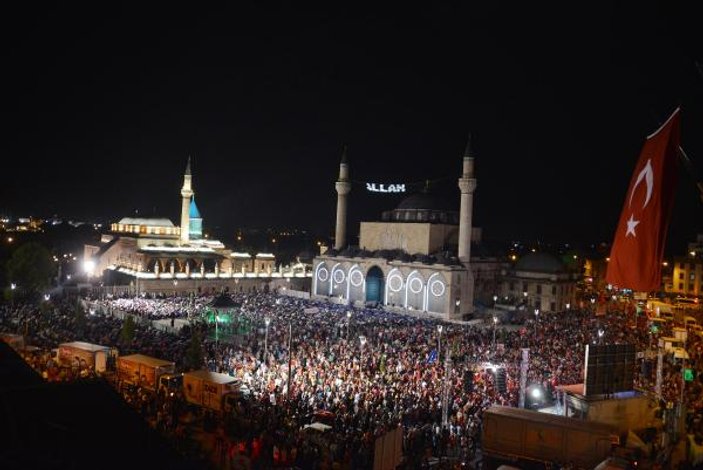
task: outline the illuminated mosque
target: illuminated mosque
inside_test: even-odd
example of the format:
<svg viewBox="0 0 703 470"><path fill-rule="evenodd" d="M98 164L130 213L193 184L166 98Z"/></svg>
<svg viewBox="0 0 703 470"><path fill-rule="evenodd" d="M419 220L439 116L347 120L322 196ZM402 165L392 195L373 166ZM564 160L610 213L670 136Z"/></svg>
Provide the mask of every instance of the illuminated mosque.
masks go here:
<svg viewBox="0 0 703 470"><path fill-rule="evenodd" d="M358 247L348 246L346 223L348 198L351 188L348 163L345 150L340 164L338 180L335 184L337 199L335 247L314 258L311 291L312 298L326 298L333 302L358 305L377 305L389 309L448 319L461 319L473 312L475 268L471 261L471 242L479 242L480 230L472 227L473 195L476 185L473 154L469 142L464 153L462 172L458 180L460 195L460 209L458 213L445 207L427 191L408 196L395 209L382 213L381 221L360 223Z"/></svg>
<svg viewBox="0 0 703 470"><path fill-rule="evenodd" d="M275 279L286 280L289 286L291 278L309 278L309 273L291 268L286 273L281 266L277 271L275 255L268 253L251 254L231 251L221 242L203 236L203 219L195 201L195 195L192 185L191 163L189 157L185 172L181 192L181 226L175 226L170 219L162 218L144 218L126 217L111 225L109 232L102 234L99 245L85 245L84 258L87 274L99 276L110 273L107 277L125 279L140 292L175 292L220 290L224 287L236 291L252 287L275 287L279 284Z"/></svg>

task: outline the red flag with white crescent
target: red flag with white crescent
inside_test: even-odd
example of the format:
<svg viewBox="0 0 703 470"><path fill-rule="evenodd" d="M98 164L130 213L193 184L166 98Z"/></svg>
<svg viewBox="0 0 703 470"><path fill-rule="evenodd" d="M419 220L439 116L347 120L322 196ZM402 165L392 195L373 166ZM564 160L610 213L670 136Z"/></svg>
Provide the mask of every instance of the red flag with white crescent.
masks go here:
<svg viewBox="0 0 703 470"><path fill-rule="evenodd" d="M643 147L627 192L623 208L614 238L606 274L606 281L614 286L631 289L635 291L652 291L659 290L661 283L661 265L663 258L666 235L671 213L678 170L678 155L680 140L680 110L676 109L666 122L655 132L647 137Z"/></svg>

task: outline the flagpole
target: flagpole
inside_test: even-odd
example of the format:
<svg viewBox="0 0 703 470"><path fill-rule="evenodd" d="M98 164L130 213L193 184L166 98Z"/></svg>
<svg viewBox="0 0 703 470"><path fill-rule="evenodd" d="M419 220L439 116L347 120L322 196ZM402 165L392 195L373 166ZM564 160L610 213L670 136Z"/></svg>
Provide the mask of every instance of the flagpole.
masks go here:
<svg viewBox="0 0 703 470"><path fill-rule="evenodd" d="M691 160L687 154L681 146L679 146L678 151L679 155L685 166L695 181L695 183L700 193L701 199L703 202L703 182L699 181L695 169Z"/></svg>

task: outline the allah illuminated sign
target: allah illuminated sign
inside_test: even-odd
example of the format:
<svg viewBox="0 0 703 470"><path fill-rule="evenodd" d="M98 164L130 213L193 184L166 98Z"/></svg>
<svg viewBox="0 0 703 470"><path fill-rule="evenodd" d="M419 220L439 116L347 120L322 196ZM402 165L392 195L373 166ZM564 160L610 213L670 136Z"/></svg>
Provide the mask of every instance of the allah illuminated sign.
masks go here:
<svg viewBox="0 0 703 470"><path fill-rule="evenodd" d="M373 183L366 183L366 187L367 191L373 192L384 193L403 193L406 191L405 184L389 184L389 185Z"/></svg>

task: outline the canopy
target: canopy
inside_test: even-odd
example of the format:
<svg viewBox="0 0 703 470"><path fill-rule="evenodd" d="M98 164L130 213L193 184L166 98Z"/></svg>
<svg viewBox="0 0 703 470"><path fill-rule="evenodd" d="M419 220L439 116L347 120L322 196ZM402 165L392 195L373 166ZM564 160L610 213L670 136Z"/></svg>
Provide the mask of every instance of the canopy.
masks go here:
<svg viewBox="0 0 703 470"><path fill-rule="evenodd" d="M327 425L319 422L314 422L316 423L309 424L304 426L304 429L308 429L308 428L322 432L332 429L332 426Z"/></svg>
<svg viewBox="0 0 703 470"><path fill-rule="evenodd" d="M223 293L214 298L208 305L209 307L219 309L231 309L236 308L241 306L237 303L228 295Z"/></svg>

